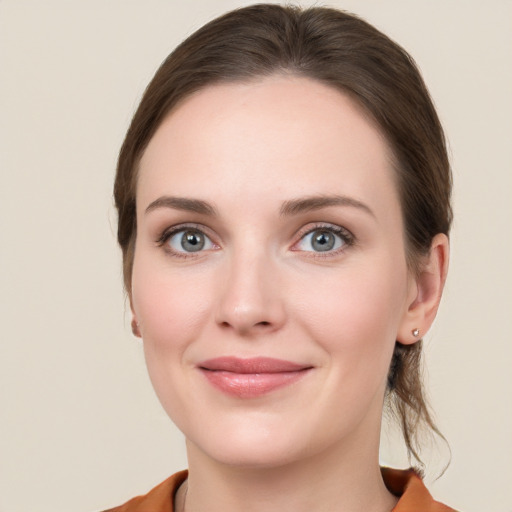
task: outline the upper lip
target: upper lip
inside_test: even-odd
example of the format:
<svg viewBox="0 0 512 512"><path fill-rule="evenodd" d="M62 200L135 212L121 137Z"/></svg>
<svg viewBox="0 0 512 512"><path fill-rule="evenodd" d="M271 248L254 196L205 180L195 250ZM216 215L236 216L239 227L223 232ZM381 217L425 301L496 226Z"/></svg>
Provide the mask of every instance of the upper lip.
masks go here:
<svg viewBox="0 0 512 512"><path fill-rule="evenodd" d="M245 358L241 358L229 356L225 356L207 360L202 362L198 365L198 368L213 371L223 371L241 374L281 373L298 371L308 369L312 367L311 365L306 365L284 360L266 357Z"/></svg>

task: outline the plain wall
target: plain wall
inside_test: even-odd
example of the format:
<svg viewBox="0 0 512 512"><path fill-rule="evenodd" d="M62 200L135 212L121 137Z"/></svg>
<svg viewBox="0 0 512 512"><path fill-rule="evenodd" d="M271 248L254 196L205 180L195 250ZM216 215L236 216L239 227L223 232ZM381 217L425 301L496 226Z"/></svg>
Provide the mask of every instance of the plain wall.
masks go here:
<svg viewBox="0 0 512 512"><path fill-rule="evenodd" d="M1 512L52 511L88 512L113 506L147 490L186 464L182 438L158 404L146 374L140 341L132 336L122 287L120 254L115 241L115 217L111 193L117 151L144 87L164 57L187 35L217 14L250 2L221 0L87 0L0 0L0 415L0 508ZM427 377L439 425L450 442L453 460L445 475L429 486L438 499L466 512L512 511L512 347L509 324L512 314L512 200L512 0L471 1L339 0L329 4L360 14L402 44L418 61L449 137L455 183L451 270L438 320L426 339ZM393 440L383 448L382 462L407 465Z"/></svg>

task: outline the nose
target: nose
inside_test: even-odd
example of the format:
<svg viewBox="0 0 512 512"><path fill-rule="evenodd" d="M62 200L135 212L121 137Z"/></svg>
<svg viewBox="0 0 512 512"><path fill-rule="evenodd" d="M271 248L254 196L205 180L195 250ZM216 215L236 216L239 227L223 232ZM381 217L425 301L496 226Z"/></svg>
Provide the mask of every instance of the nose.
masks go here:
<svg viewBox="0 0 512 512"><path fill-rule="evenodd" d="M220 293L216 312L216 322L222 329L229 329L240 335L251 337L259 334L277 331L284 325L286 317L280 275L277 265L265 254L251 255L245 253L231 258L227 266L227 270L221 277Z"/></svg>

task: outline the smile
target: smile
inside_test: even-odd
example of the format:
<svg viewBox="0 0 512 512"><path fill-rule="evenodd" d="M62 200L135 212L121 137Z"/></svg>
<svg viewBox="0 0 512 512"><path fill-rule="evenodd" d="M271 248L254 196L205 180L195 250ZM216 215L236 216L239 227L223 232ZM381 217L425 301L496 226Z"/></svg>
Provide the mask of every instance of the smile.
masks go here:
<svg viewBox="0 0 512 512"><path fill-rule="evenodd" d="M258 358L242 359L234 357L221 357L202 362L198 367L201 372L212 385L224 393L240 398L253 398L261 396L283 387L290 385L301 379L311 370L313 366L307 366L288 361L270 358Z"/></svg>

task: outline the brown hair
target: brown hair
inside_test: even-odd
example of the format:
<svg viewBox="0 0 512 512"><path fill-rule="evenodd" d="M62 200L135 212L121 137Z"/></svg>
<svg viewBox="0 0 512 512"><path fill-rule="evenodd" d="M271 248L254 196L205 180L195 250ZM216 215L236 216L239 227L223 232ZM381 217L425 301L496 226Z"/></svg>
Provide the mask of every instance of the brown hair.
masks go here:
<svg viewBox="0 0 512 512"><path fill-rule="evenodd" d="M262 4L232 11L206 24L177 47L163 63L148 86L129 128L120 152L114 189L115 201L119 216L118 241L122 249L126 292L131 293L131 277L136 237L136 189L138 165L145 148L162 121L177 104L195 91L216 83L244 81L280 73L286 73L314 79L350 95L372 118L385 136L392 150L404 222L408 267L417 272L421 267L421 257L428 253L434 236L439 233L448 234L452 217L450 202L451 190L451 175L443 130L426 87L414 62L402 48L365 21L351 14L330 8L307 8ZM420 372L421 345L420 341L412 345L396 344L388 378L388 404L399 420L408 450L419 462L419 427L423 424L439 435L425 400Z"/></svg>

